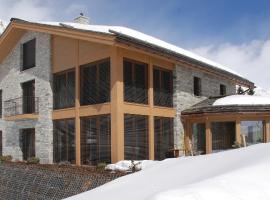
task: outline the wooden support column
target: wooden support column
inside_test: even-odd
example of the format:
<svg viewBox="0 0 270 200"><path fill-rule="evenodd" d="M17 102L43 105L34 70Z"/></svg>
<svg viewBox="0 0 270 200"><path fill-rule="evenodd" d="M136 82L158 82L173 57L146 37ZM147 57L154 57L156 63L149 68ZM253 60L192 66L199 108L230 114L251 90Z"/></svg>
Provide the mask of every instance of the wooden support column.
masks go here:
<svg viewBox="0 0 270 200"><path fill-rule="evenodd" d="M265 121L265 141L266 143L270 142L270 120L268 119L266 120Z"/></svg>
<svg viewBox="0 0 270 200"><path fill-rule="evenodd" d="M75 75L75 133L76 151L76 165L81 165L81 140L80 123L80 117L79 113L80 103L80 78L79 59L79 45L80 41L78 40L77 39L76 46L76 54L75 59L76 57Z"/></svg>
<svg viewBox="0 0 270 200"><path fill-rule="evenodd" d="M236 119L235 124L236 128L235 129L235 139L237 143L242 145L241 132L241 123L240 119Z"/></svg>
<svg viewBox="0 0 270 200"><path fill-rule="evenodd" d="M124 159L124 124L123 101L123 58L120 54L120 50L116 47L112 47L111 52L111 87L111 153L112 163L119 161Z"/></svg>
<svg viewBox="0 0 270 200"><path fill-rule="evenodd" d="M208 154L212 153L212 136L211 129L211 125L210 121L206 120L205 125L206 129L205 134L206 132L206 154Z"/></svg>
<svg viewBox="0 0 270 200"><path fill-rule="evenodd" d="M154 140L154 118L153 113L154 101L153 84L153 65L150 58L148 73L148 81L149 86L148 95L150 110L150 114L148 119L149 121L149 158L150 160L154 160L155 159L154 154L155 147L153 146L155 145Z"/></svg>

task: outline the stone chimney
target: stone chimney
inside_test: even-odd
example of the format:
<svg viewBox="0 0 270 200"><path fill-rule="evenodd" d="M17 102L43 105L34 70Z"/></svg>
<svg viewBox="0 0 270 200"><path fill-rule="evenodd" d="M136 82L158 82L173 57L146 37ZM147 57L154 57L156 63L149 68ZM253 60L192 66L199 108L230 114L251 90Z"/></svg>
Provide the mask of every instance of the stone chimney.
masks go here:
<svg viewBox="0 0 270 200"><path fill-rule="evenodd" d="M74 20L75 23L85 24L89 24L90 22L88 17L84 16L84 14L82 13L80 13L80 16L76 17Z"/></svg>

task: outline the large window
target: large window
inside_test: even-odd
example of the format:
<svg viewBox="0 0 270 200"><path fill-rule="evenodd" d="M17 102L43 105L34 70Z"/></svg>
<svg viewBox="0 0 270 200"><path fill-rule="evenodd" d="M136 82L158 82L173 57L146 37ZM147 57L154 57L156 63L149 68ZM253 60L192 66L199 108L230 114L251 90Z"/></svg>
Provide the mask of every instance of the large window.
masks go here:
<svg viewBox="0 0 270 200"><path fill-rule="evenodd" d="M65 108L74 107L75 105L75 71L73 70L71 71L63 72L54 75L54 109L61 109Z"/></svg>
<svg viewBox="0 0 270 200"><path fill-rule="evenodd" d="M230 149L232 148L235 142L235 122L213 122L212 124L211 122L212 140L212 147L213 151L219 151L223 150Z"/></svg>
<svg viewBox="0 0 270 200"><path fill-rule="evenodd" d="M245 136L245 140L247 145L257 144L258 143L262 143L264 140L264 125L263 121L241 121L241 134Z"/></svg>
<svg viewBox="0 0 270 200"><path fill-rule="evenodd" d="M66 119L64 120L58 120L54 121L53 128L54 129L53 134L53 147L54 161L55 163L64 162L75 163L75 134L74 119Z"/></svg>
<svg viewBox="0 0 270 200"><path fill-rule="evenodd" d="M148 68L147 64L136 62L137 61L124 60L124 101L129 102L145 104L149 103L148 102Z"/></svg>
<svg viewBox="0 0 270 200"><path fill-rule="evenodd" d="M88 64L81 66L81 90L80 95L81 93L81 105L88 105L102 103L109 102L110 100L110 61L111 60L108 59L104 60L93 63Z"/></svg>
<svg viewBox="0 0 270 200"><path fill-rule="evenodd" d="M173 101L173 96L172 87L173 89L172 80L172 72L170 71L158 69L157 68L153 70L154 89L154 105L161 106L172 107Z"/></svg>
<svg viewBox="0 0 270 200"><path fill-rule="evenodd" d="M125 114L124 119L124 151L125 159L128 160L144 160L149 158L148 151L148 118L147 116L139 115L135 115Z"/></svg>
<svg viewBox="0 0 270 200"><path fill-rule="evenodd" d="M20 135L21 133L21 147L23 156L23 160L27 160L32 157L35 157L35 129L22 129Z"/></svg>
<svg viewBox="0 0 270 200"><path fill-rule="evenodd" d="M111 143L110 120L110 115L102 115L100 116L96 116L84 118L81 119L81 153L82 163L84 164L91 165L95 165L99 163L110 163L111 161Z"/></svg>
<svg viewBox="0 0 270 200"><path fill-rule="evenodd" d="M205 123L196 123L192 124L192 150L194 155L198 155L205 154L206 152L206 140L205 127Z"/></svg>
<svg viewBox="0 0 270 200"><path fill-rule="evenodd" d="M193 87L194 91L194 95L197 96L201 96L201 78L197 77L194 77L193 82L194 82L193 85L194 89Z"/></svg>
<svg viewBox="0 0 270 200"><path fill-rule="evenodd" d="M168 157L170 157L170 153L174 147L174 139L173 122L173 118L157 117L155 117L154 120L154 130L155 150L155 160L162 160Z"/></svg>
<svg viewBox="0 0 270 200"><path fill-rule="evenodd" d="M36 39L34 39L27 42L22 45L22 70L23 70L29 69L35 67L36 63Z"/></svg>

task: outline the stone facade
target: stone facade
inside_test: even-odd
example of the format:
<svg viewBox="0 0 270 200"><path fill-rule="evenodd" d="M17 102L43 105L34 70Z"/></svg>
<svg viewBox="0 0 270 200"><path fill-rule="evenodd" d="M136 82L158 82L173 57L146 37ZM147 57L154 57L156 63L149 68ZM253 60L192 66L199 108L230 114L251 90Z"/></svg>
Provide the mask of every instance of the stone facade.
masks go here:
<svg viewBox="0 0 270 200"><path fill-rule="evenodd" d="M225 80L219 79L217 77L198 71L191 70L185 67L179 66L175 66L173 74L173 83L174 87L173 90L174 92L173 97L174 107L176 110L177 114L174 120L175 146L177 148L182 148L183 144L184 133L184 129L180 118L181 116L181 111L186 109L199 102L211 96L218 96L220 93L220 84L226 85L226 91L228 95L236 93L236 85L233 83ZM193 89L193 78L194 76L201 78L201 96L195 96Z"/></svg>
<svg viewBox="0 0 270 200"><path fill-rule="evenodd" d="M48 34L33 32L27 32L20 40L5 60L0 65L0 89L2 90L3 102L7 100L22 97L22 91L21 84L28 81L35 80L35 96L38 97L39 105L39 118L36 120L24 120L8 121L4 120L5 111L3 103L3 116L0 122L0 130L2 130L3 136L3 154L10 155L16 160L22 160L22 152L20 146L20 130L26 128L35 128L35 147L36 157L40 158L41 163L52 163L53 157L53 132L52 134L53 125L51 115L53 107L52 88L51 84L52 80L51 65L51 38ZM28 70L21 71L22 56L21 55L21 48L22 44L34 38L36 39L36 66Z"/></svg>

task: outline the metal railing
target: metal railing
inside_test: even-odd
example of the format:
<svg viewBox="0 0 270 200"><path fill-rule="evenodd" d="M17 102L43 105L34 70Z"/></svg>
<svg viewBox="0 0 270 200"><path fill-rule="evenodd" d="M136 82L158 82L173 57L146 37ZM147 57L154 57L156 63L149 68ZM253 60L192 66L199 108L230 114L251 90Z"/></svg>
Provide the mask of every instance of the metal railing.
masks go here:
<svg viewBox="0 0 270 200"><path fill-rule="evenodd" d="M38 110L39 106L39 99L38 97L24 96L22 97L21 97L4 101L4 116L6 117L18 115L23 114L36 114L40 111Z"/></svg>

